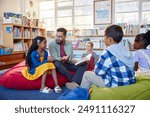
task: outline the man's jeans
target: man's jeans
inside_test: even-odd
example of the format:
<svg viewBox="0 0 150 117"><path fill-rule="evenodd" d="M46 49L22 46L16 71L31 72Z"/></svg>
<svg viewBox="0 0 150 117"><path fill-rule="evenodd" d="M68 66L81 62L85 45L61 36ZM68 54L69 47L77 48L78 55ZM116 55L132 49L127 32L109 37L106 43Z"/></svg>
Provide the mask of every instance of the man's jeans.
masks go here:
<svg viewBox="0 0 150 117"><path fill-rule="evenodd" d="M54 63L56 67L57 71L58 71L62 74L67 77L70 82L75 82L79 84L80 86L82 79L83 75L87 68L87 63L85 63L81 65L77 66L79 65L76 66L73 64L66 62L64 63L59 61L55 61ZM77 72L73 75L71 75L69 71L74 71Z"/></svg>

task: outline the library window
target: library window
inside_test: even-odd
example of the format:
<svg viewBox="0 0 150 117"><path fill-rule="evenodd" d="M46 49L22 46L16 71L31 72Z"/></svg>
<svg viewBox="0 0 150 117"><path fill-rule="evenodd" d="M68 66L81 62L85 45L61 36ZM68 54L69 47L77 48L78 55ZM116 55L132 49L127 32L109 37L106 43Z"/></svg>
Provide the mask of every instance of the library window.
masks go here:
<svg viewBox="0 0 150 117"><path fill-rule="evenodd" d="M115 0L115 22L116 24L120 23L135 24L143 24L143 23L145 24L150 23L150 0Z"/></svg>
<svg viewBox="0 0 150 117"><path fill-rule="evenodd" d="M47 30L54 31L58 28L60 27L64 27L68 29L68 30L79 29L86 29L93 28L93 0L40 0L39 4L40 18L44 23L45 21L45 27ZM50 4L52 5L49 5Z"/></svg>
<svg viewBox="0 0 150 117"><path fill-rule="evenodd" d="M44 27L48 30L55 30L55 22L56 24L55 19L55 1L53 0L45 1L41 0L39 3L39 14L40 18L43 22L44 23Z"/></svg>
<svg viewBox="0 0 150 117"><path fill-rule="evenodd" d="M143 0L142 3L142 23L149 24L150 22L150 0Z"/></svg>
<svg viewBox="0 0 150 117"><path fill-rule="evenodd" d="M39 0L39 14L40 18L44 23L45 28L50 31L54 31L58 28L60 27L64 27L68 29L68 30L79 29L79 30L86 29L91 29L94 27L93 20L93 0ZM113 24L114 23L118 24L121 23L132 24L136 25L141 24L145 24L150 23L150 0L114 0L113 4L115 7L114 11L112 13L115 17Z"/></svg>
<svg viewBox="0 0 150 117"><path fill-rule="evenodd" d="M115 23L120 23L135 24L139 24L139 18L138 20L139 16L139 0L116 0L115 3Z"/></svg>

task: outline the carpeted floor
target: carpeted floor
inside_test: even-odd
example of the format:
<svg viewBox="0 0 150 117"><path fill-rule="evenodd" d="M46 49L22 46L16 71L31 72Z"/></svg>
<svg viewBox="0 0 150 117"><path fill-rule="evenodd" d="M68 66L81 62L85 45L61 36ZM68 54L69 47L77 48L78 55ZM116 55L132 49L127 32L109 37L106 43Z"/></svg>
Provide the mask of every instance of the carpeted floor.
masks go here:
<svg viewBox="0 0 150 117"><path fill-rule="evenodd" d="M56 100L58 97L64 93L65 93L69 91L66 87L61 88L63 89L63 92L59 94L57 94L54 92L48 94L42 93L38 90L23 90L9 89L2 86L0 86L0 100ZM8 69L6 70L2 70L0 71L0 75L1 75L8 70Z"/></svg>
<svg viewBox="0 0 150 117"><path fill-rule="evenodd" d="M63 87L63 92L59 94L57 94L54 92L47 94L39 92L39 90L20 90L10 89L0 86L0 100L55 100L61 95L64 93L68 92L69 90L67 88Z"/></svg>

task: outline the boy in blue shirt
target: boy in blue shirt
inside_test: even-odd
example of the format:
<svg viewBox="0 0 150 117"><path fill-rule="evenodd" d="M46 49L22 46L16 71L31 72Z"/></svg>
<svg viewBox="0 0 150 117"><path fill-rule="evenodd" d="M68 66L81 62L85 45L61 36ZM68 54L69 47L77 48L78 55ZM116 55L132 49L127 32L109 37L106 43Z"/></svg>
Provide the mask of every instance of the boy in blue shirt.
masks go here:
<svg viewBox="0 0 150 117"><path fill-rule="evenodd" d="M112 25L108 27L107 27L106 31L105 29L104 41L107 47L103 52L99 60L96 64L95 67L94 72L90 71L86 71L83 76L83 78L80 86L84 88L90 88L92 84L94 84L100 87L115 87L129 85L135 83L134 69L134 65L133 61L132 56L129 50L122 45L120 43L123 37L123 32L121 27L117 25ZM76 88L72 86L71 89Z"/></svg>

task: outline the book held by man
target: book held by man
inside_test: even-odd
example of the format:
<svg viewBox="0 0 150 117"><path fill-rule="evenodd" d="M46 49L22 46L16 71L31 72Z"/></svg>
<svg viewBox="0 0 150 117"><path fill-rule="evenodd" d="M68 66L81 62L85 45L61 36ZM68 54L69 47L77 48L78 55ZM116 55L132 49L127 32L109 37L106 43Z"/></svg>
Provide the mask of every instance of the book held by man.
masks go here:
<svg viewBox="0 0 150 117"><path fill-rule="evenodd" d="M90 60L90 59L92 55L93 54L88 54L87 56L80 59L81 60L74 59L70 62L74 63L76 65L80 65Z"/></svg>

